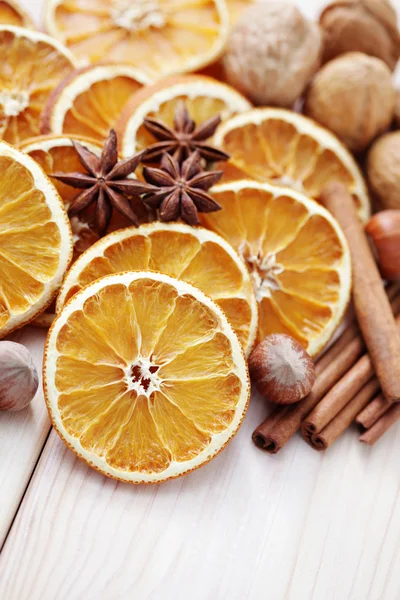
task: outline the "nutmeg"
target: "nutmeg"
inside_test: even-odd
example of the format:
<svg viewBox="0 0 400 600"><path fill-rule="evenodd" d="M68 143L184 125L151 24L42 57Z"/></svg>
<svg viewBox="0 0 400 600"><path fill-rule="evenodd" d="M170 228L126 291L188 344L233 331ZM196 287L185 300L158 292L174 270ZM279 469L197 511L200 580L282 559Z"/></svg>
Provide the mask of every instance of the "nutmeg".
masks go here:
<svg viewBox="0 0 400 600"><path fill-rule="evenodd" d="M352 151L359 152L366 148L375 137L389 128L393 119L395 99L391 72L385 63L379 59L356 52L352 52L341 56L324 65L314 78L308 90L304 109L305 113L335 133Z"/></svg>
<svg viewBox="0 0 400 600"><path fill-rule="evenodd" d="M370 237L375 247L382 276L386 279L391 280L400 279L400 210L386 210L376 214L371 218L366 226L366 231Z"/></svg>
<svg viewBox="0 0 400 600"><path fill-rule="evenodd" d="M380 203L382 209L400 209L400 131L396 131L384 135L377 140L370 149L367 159L367 175L370 186Z"/></svg>
<svg viewBox="0 0 400 600"><path fill-rule="evenodd" d="M347 52L358 51L378 58L384 61L393 72L400 55L400 37L397 25L397 18L395 9L388 0L336 0L327 6L320 15L320 23L323 33L323 61L325 62Z"/></svg>
<svg viewBox="0 0 400 600"><path fill-rule="evenodd" d="M36 368L33 362L32 357L28 349L21 344L9 341L0 341L0 410L18 411L26 407L34 397L38 388L39 380Z"/></svg>
<svg viewBox="0 0 400 600"><path fill-rule="evenodd" d="M290 336L283 334L271 334L258 344L251 354L249 360L249 369L251 377L260 393L270 401L279 404L291 404L299 401L311 391L315 381L315 370L313 361L299 342Z"/></svg>
<svg viewBox="0 0 400 600"><path fill-rule="evenodd" d="M318 25L306 19L293 4L274 0L269 0L268 3L255 3L242 13L231 33L224 59L225 74L228 82L250 98L255 104L291 107L303 92L309 80L319 67L321 50L321 33Z"/></svg>

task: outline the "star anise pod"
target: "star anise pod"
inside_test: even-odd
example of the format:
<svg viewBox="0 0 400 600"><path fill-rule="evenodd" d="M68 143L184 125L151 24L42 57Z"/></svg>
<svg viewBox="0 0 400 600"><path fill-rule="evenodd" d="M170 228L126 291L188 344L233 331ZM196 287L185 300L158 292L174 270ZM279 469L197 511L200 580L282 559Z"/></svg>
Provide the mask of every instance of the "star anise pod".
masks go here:
<svg viewBox="0 0 400 600"><path fill-rule="evenodd" d="M195 122L191 119L188 111L184 103L180 102L176 108L174 120L174 128L170 127L163 122L157 119L148 117L144 119L144 127L159 141L147 148L146 162L153 162L157 160L166 152L173 155L176 160L180 163L195 151L207 162L227 161L230 155L204 142L213 136L221 120L219 114L213 117L196 127Z"/></svg>
<svg viewBox="0 0 400 600"><path fill-rule="evenodd" d="M192 154L181 164L171 155L164 153L161 161L160 168L145 167L143 171L144 178L153 187L152 191L143 197L143 202L148 206L159 210L160 219L164 221L176 220L180 217L189 224L194 225L199 224L198 212L213 212L222 208L206 191L219 181L222 175L222 171L203 171L200 155L197 151Z"/></svg>
<svg viewBox="0 0 400 600"><path fill-rule="evenodd" d="M75 188L84 190L74 198L68 212L69 216L74 216L84 210L92 204L96 203L95 218L95 227L100 236L104 235L109 225L113 209L119 212L131 222L138 226L138 219L127 196L131 197L140 195L149 191L149 186L144 182L127 178L129 174L133 173L144 156L146 151L139 152L130 158L118 161L117 138L115 131L111 130L103 148L100 158L77 141L72 141L81 163L87 173L74 172L70 173L57 172L52 174L51 177Z"/></svg>

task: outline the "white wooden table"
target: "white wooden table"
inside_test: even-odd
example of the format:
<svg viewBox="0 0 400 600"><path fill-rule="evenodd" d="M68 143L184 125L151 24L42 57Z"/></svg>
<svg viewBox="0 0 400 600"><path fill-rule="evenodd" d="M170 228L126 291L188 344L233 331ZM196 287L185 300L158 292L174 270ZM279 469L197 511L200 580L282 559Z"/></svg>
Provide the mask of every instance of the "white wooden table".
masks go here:
<svg viewBox="0 0 400 600"><path fill-rule="evenodd" d="M208 466L186 477L158 486L133 487L111 481L86 467L62 443L50 427L42 395L38 394L30 409L14 415L0 412L0 600L247 600L400 600L400 580L398 566L400 558L400 427L394 427L373 450L358 443L355 430L349 431L324 455L312 450L297 436L279 455L272 457L252 446L251 432L265 414L260 398L253 398L245 423L232 444ZM44 334L35 328L27 328L13 336L30 348L40 368ZM22 2L39 23L42 1L26 0ZM321 4L318 0L298 2L309 15L315 15Z"/></svg>

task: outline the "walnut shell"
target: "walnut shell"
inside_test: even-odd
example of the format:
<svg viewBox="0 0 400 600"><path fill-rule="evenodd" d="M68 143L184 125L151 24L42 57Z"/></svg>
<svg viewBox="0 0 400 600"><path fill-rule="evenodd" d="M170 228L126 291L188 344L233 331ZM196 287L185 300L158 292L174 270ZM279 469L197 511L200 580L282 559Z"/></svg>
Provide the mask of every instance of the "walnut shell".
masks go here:
<svg viewBox="0 0 400 600"><path fill-rule="evenodd" d="M274 105L291 107L303 92L309 80L319 67L322 43L321 31L318 25L307 20L294 5L272 0L267 3L257 3L249 7L240 17L230 36L224 62L225 71L228 82L250 98L255 104Z"/></svg>
<svg viewBox="0 0 400 600"><path fill-rule="evenodd" d="M347 52L358 51L382 59L393 71L400 56L400 37L397 25L396 11L388 0L336 0L326 7L320 15L320 24L323 31L323 58L325 62Z"/></svg>
<svg viewBox="0 0 400 600"><path fill-rule="evenodd" d="M396 131L387 134L381 137L374 143L369 152L367 159L367 174L370 185L374 193L379 200L383 208L394 209L400 209L400 131Z"/></svg>
<svg viewBox="0 0 400 600"><path fill-rule="evenodd" d="M341 56L324 65L314 78L309 88L304 108L305 113L332 131L353 151L358 152L364 150L376 136L388 129L393 119L395 99L391 72L385 63L379 59L356 52L352 52Z"/></svg>

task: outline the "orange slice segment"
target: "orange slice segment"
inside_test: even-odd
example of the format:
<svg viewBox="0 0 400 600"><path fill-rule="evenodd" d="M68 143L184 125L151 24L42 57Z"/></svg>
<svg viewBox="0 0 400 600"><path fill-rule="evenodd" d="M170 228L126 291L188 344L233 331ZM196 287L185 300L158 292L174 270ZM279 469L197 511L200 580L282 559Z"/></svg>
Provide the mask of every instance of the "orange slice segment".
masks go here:
<svg viewBox="0 0 400 600"><path fill-rule="evenodd" d="M88 3L77 0L47 0L47 7L45 17L45 26L49 33L66 44L82 64L92 63L106 60L112 62L126 62L144 71L153 80L169 74L194 71L217 59L222 52L229 32L229 16L224 0L198 0L189 2L181 0L141 0L134 2L127 0L118 0L114 2L107 0L92 0Z"/></svg>
<svg viewBox="0 0 400 600"><path fill-rule="evenodd" d="M13 330L34 319L51 301L59 287L72 255L72 237L67 216L56 190L40 167L29 157L4 142L0 142L0 169L2 174L0 182L0 338Z"/></svg>
<svg viewBox="0 0 400 600"><path fill-rule="evenodd" d="M61 79L70 73L74 67L72 55L62 44L46 35L30 30L18 27L0 25L0 52L2 59L2 68L0 74L0 137L10 143L16 145L26 138L35 136L39 134L39 128L40 116L48 96Z"/></svg>
<svg viewBox="0 0 400 600"><path fill-rule="evenodd" d="M34 26L32 21L29 15L22 8L16 1L12 0L0 0L0 23L10 25L23 27L28 28L33 28Z"/></svg>
<svg viewBox="0 0 400 600"><path fill-rule="evenodd" d="M283 109L269 108L260 108L236 116L221 124L215 135L214 143L232 155L228 164L222 166L225 172L224 181L234 181L250 177L262 182L266 181L278 185L289 186L317 201L324 187L331 181L339 181L347 186L355 201L360 218L364 223L368 220L370 213L370 204L366 186L361 173L352 156L334 135L311 120L297 113Z"/></svg>
<svg viewBox="0 0 400 600"><path fill-rule="evenodd" d="M88 67L74 72L62 81L49 98L42 114L41 129L42 134L64 134L82 135L98 141L104 142L129 98L147 82L146 76L135 68L124 64L107 64Z"/></svg>
<svg viewBox="0 0 400 600"><path fill-rule="evenodd" d="M224 311L248 354L254 343L257 327L257 305L250 276L243 261L224 239L210 231L200 228L194 228L184 224L156 222L113 232L104 237L90 248L74 263L65 280L57 300L56 310L58 314L66 302L86 285L105 275L124 271L145 270L149 269L179 278L194 285L210 296ZM180 339L187 339L191 332L187 331L183 316L189 308L182 305L179 315L179 321L174 324L175 330L182 329ZM199 319L207 324L206 318L199 315Z"/></svg>
<svg viewBox="0 0 400 600"><path fill-rule="evenodd" d="M217 232L230 242L246 262L252 279L259 309L258 342L271 333L285 333L298 339L313 357L321 351L328 342L342 319L350 298L351 286L351 265L350 254L346 240L339 226L328 211L314 201L289 188L281 188L268 184L243 180L213 187L213 197L222 207L221 211L201 215L202 224Z"/></svg>
<svg viewBox="0 0 400 600"><path fill-rule="evenodd" d="M205 464L223 449L239 428L248 404L250 389L246 362L239 341L221 309L201 291L187 283L160 273L138 271L111 275L93 282L74 296L64 307L51 328L46 345L44 363L44 383L45 397L53 425L70 448L82 459L105 475L132 483L154 483L182 475Z"/></svg>
<svg viewBox="0 0 400 600"><path fill-rule="evenodd" d="M156 141L144 127L143 120L147 117L154 117L172 126L176 109L180 102L184 102L192 119L199 124L218 114L225 120L235 114L248 110L252 107L247 100L233 88L209 77L198 75L188 75L170 77L150 86L144 87L136 93L132 97L126 105L122 114L116 125L120 143L121 151L124 156L132 155L136 151L144 149Z"/></svg>

